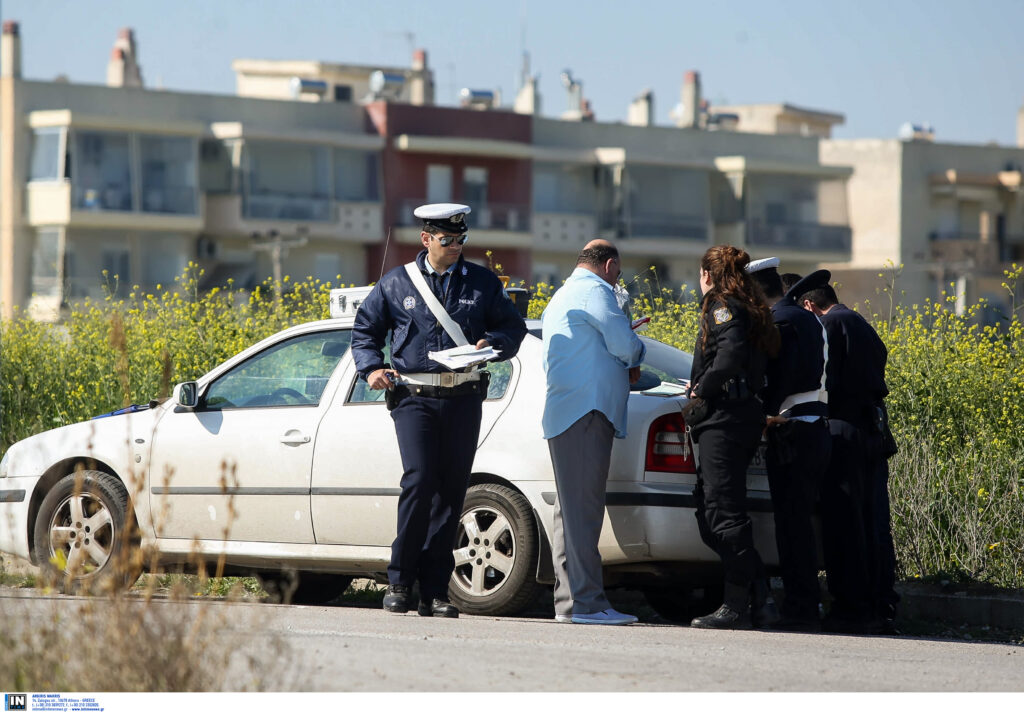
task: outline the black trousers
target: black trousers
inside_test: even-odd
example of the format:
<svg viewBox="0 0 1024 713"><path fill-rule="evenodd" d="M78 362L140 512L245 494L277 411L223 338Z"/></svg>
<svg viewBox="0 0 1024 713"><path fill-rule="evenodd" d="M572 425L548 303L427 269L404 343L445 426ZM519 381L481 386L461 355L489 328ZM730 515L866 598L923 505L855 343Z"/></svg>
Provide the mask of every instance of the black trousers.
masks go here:
<svg viewBox="0 0 1024 713"><path fill-rule="evenodd" d="M896 571L896 558L891 527L890 501L888 488L889 474L888 460L881 454L881 435L871 437L868 451L869 461L865 498L865 526L868 554L868 562L872 615L887 619L895 618L897 604L900 599L895 590Z"/></svg>
<svg viewBox="0 0 1024 713"><path fill-rule="evenodd" d="M758 445L763 426L760 422L715 425L700 431L697 437L699 451L701 476L704 482L705 519L717 552L722 560L726 586L726 604L739 611L745 611L749 603L749 592L754 580L764 577L764 565L753 543L752 523L746 508L746 471Z"/></svg>
<svg viewBox="0 0 1024 713"><path fill-rule="evenodd" d="M866 621L870 616L870 588L865 507L865 495L870 463L867 440L863 430L846 421L830 418L829 426L832 437L832 452L821 490L821 518L824 553L829 592L833 600L830 615L838 619L853 621Z"/></svg>
<svg viewBox="0 0 1024 713"><path fill-rule="evenodd" d="M454 568L454 540L470 476L480 429L482 396L474 394L448 398L406 397L390 412L395 425L404 470L398 505L397 532L388 569L388 582L411 587L418 579L422 598L446 597L449 580Z"/></svg>
<svg viewBox="0 0 1024 713"><path fill-rule="evenodd" d="M813 516L822 478L829 463L832 445L826 420L822 419L815 422L791 421L768 429L767 469L774 513L775 536L784 588L783 615L795 619L817 619L819 600L817 540L813 525Z"/></svg>

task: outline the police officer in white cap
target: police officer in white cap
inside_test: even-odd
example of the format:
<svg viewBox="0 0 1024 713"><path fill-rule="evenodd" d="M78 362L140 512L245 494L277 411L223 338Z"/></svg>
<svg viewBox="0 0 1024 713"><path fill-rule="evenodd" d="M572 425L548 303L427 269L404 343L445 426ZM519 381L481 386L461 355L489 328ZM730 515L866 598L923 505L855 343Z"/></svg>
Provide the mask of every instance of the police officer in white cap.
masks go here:
<svg viewBox="0 0 1024 713"><path fill-rule="evenodd" d="M454 568L453 547L477 444L481 418L481 405L488 389L486 371L451 372L428 357L428 353L468 344L496 349L503 361L515 356L527 332L525 324L494 272L465 260L461 251L468 238L466 219L471 207L459 204L434 204L418 207L413 214L424 221L420 236L423 249L412 263L387 272L358 309L353 329L352 350L357 370L373 389L388 389L386 400L395 426L404 469L398 505L397 533L388 570L389 586L382 606L388 612L405 613L411 606L411 589L417 581L420 589L419 615L457 618L459 611L448 599L448 583ZM391 365L385 363L383 349L390 333Z"/></svg>
<svg viewBox="0 0 1024 713"><path fill-rule="evenodd" d="M779 354L768 359L765 389L762 393L768 436L767 467L775 521L775 534L785 594L781 620L772 627L800 631L820 630L817 547L812 518L822 478L829 461L831 443L827 423L826 365L828 357L828 345L824 327L815 315L798 305L793 292L783 293L783 283L778 272L779 258L772 257L750 262L746 269L763 289L781 339Z"/></svg>

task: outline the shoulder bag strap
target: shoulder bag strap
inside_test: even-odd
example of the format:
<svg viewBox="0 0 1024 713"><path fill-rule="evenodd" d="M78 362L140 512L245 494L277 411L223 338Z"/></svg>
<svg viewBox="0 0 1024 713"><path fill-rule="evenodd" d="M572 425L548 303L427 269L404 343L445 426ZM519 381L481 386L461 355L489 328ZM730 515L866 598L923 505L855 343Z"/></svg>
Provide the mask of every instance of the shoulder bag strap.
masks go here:
<svg viewBox="0 0 1024 713"><path fill-rule="evenodd" d="M453 321L427 284L417 264L414 260L404 266L413 284L419 292L425 303L439 323L458 346L468 345L468 341L457 324Z"/></svg>

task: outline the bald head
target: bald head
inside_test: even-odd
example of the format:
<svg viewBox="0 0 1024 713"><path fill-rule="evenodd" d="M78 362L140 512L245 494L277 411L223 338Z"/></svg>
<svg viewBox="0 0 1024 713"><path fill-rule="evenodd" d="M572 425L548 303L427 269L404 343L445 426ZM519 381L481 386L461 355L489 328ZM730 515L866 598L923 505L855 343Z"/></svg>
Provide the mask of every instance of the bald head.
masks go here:
<svg viewBox="0 0 1024 713"><path fill-rule="evenodd" d="M608 240L596 239L587 243L578 256L577 267L581 267L593 272L611 284L615 285L620 273L619 254L617 250Z"/></svg>

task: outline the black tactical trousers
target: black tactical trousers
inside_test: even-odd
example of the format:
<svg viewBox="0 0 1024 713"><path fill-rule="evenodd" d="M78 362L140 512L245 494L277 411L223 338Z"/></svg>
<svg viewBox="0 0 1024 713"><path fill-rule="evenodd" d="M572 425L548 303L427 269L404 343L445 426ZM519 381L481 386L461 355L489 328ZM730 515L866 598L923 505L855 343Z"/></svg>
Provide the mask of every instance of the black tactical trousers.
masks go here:
<svg viewBox="0 0 1024 713"><path fill-rule="evenodd" d="M868 552L868 560L872 615L885 619L894 619L900 596L894 591L896 559L891 528L890 501L888 488L889 474L888 462L881 452L880 436L872 436L869 451L869 466L865 497L865 528Z"/></svg>
<svg viewBox="0 0 1024 713"><path fill-rule="evenodd" d="M865 484L868 477L869 460L865 435L861 429L846 421L830 419L829 424L832 441L832 451L821 489L821 518L824 553L829 592L834 600L829 615L835 619L853 622L864 622L870 618L870 588L865 508Z"/></svg>
<svg viewBox="0 0 1024 713"><path fill-rule="evenodd" d="M750 588L756 579L764 577L764 565L753 543L752 523L746 508L746 471L759 443L763 424L755 422L715 425L699 432L697 439L699 450L701 476L704 482L705 518L716 550L722 560L726 586L726 604L738 611L745 611L749 603Z"/></svg>
<svg viewBox="0 0 1024 713"><path fill-rule="evenodd" d="M817 574L819 569L817 541L813 525L814 510L822 478L828 465L832 444L826 420L820 419L815 422L789 421L782 425L769 427L768 435L767 468L774 513L775 536L785 595L782 612L788 619L818 619L819 589Z"/></svg>

